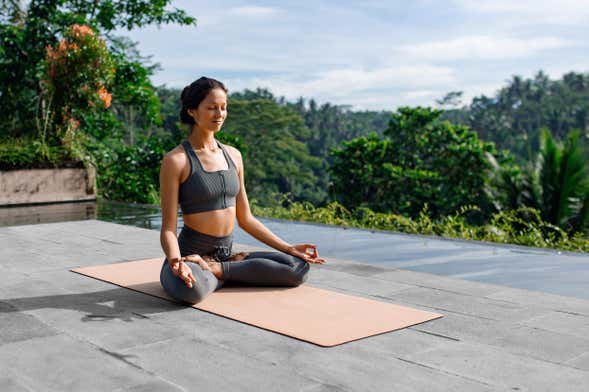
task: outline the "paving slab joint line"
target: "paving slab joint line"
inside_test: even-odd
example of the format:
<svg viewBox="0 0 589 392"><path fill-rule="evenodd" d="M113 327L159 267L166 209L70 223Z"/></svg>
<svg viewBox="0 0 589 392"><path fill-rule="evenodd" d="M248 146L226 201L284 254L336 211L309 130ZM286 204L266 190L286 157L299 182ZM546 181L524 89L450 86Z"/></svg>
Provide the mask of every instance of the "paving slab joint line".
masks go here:
<svg viewBox="0 0 589 392"><path fill-rule="evenodd" d="M579 337L580 336L570 334L566 332L560 331L557 332L552 330L546 329L539 327L526 324L522 324L521 322L516 322L515 325L517 327L522 327L531 329L539 331L552 333L556 333L570 337L574 339L581 340L589 342L589 340ZM565 363L572 359L568 359L564 362L559 362L549 361L545 359L531 356L533 358L542 360L547 362L565 366L570 367ZM523 322L529 321L543 316L537 316L539 317L534 317L530 319L523 320Z"/></svg>
<svg viewBox="0 0 589 392"><path fill-rule="evenodd" d="M430 305L426 305L419 303L412 302L404 298L404 301L412 305L422 306L431 309L448 313L451 313L464 316L485 320L490 321L496 321L501 322L502 320L495 319L486 317L483 316L460 312L443 308L435 307ZM395 298L388 297L379 295L370 295L377 298L385 299L389 301L395 301Z"/></svg>
<svg viewBox="0 0 589 392"><path fill-rule="evenodd" d="M408 329L410 329L420 333L422 333L434 336L443 338L449 340L459 342L461 341L461 339L452 337L446 335L434 333L429 331L422 330L415 327L408 327Z"/></svg>
<svg viewBox="0 0 589 392"><path fill-rule="evenodd" d="M8 368L2 368L3 372L1 376L12 380L16 380L18 386L23 387L26 392L36 392L36 390L31 386L35 384L33 379L32 379L25 374L16 372L12 369ZM22 391L19 388L18 391Z"/></svg>
<svg viewBox="0 0 589 392"><path fill-rule="evenodd" d="M124 353L128 350L129 350L137 348L143 348L148 347L153 345L171 341L175 339L178 339L180 337L174 336L169 338L168 338L151 342L149 343L143 344L139 344L126 347L118 351L122 352L120 353ZM157 325L164 325L160 323L159 323L155 321Z"/></svg>
<svg viewBox="0 0 589 392"><path fill-rule="evenodd" d="M575 369L581 370L587 372L589 372L589 369L584 369L575 367L568 364L569 363L576 360L577 359L586 355L589 354L589 351L585 352L584 352L576 356L565 361L564 365L569 366L567 367L572 367Z"/></svg>
<svg viewBox="0 0 589 392"><path fill-rule="evenodd" d="M222 348L226 350L234 353L244 357L244 358L257 361L267 365L277 366L281 367L279 363L271 360L267 360L258 357L254 355L250 355L234 348L234 346L228 345L218 344L214 344L207 340L196 337L190 338L200 343L206 344L212 347L217 348ZM291 368L291 372L304 378L304 379L318 383L322 385L325 385L337 387L337 390L348 391L353 391L342 385L336 385L328 383L313 375L306 374L296 369L292 370ZM328 349L331 347L321 347L321 349Z"/></svg>
<svg viewBox="0 0 589 392"><path fill-rule="evenodd" d="M311 378L308 378L314 381L321 385L322 389L320 389L321 391L326 390L334 390L346 392L354 392L353 390L348 388L341 384L334 384L317 380L315 380ZM310 385L310 386L303 388L305 389L300 389L299 392L312 391L316 391L317 389L317 385Z"/></svg>
<svg viewBox="0 0 589 392"><path fill-rule="evenodd" d="M569 311L562 310L556 309L554 309L554 312L562 313L572 315L579 316L587 318L589 317L589 315L581 313Z"/></svg>
<svg viewBox="0 0 589 392"><path fill-rule="evenodd" d="M167 379L162 377L158 374L142 367L128 360L126 355L111 351L95 345L90 342L87 342L91 345L98 349L98 351L110 356L115 359L119 360L128 365L136 369L144 372L154 377L181 389L182 391L186 391L186 389L180 385L177 384Z"/></svg>
<svg viewBox="0 0 589 392"><path fill-rule="evenodd" d="M395 279L394 282L415 286L411 288L419 288L435 290L461 295L469 297L484 298L495 293L488 294L483 296L474 294L470 294L458 291L456 291L444 288L435 287L417 283L408 283L402 279ZM392 280L382 278L377 275L366 276L347 271L337 270L338 272L342 272L351 275L380 280L385 282L389 282ZM432 276L432 278L440 278L440 276L423 272L418 272L410 270L397 268L392 268L385 272L393 272L397 271L404 272L411 272L416 274L420 274ZM455 280L474 284L479 283L463 279L444 277L443 278ZM497 288L498 292L512 287L499 285L492 285ZM497 300L512 304L517 304L519 303L506 300ZM373 266L372 264L355 264L362 266L368 265ZM412 289L410 288L412 287L404 289L405 290Z"/></svg>
<svg viewBox="0 0 589 392"><path fill-rule="evenodd" d="M523 354L525 353L510 350L508 347L506 348L500 346L496 346L489 343L476 342L477 345L485 346L495 351L504 350L511 355L525 359L532 359L538 361L565 368L570 369L580 370L589 374L589 370L575 368L575 367L562 362L557 362L546 359L547 358L538 357L532 354Z"/></svg>
<svg viewBox="0 0 589 392"><path fill-rule="evenodd" d="M487 298L487 296L483 296L474 294L470 294L462 292L436 287L429 286L413 283L411 284L415 286L421 288L440 291L448 293L461 295L466 297ZM506 286L497 286L498 292L510 287ZM472 283L476 284L476 282L469 281L462 279L458 279L452 278L459 281ZM503 302L517 304L517 303L504 300L500 300ZM398 283L404 283L400 281L399 281ZM492 295L491 293L487 295ZM493 298L488 298L491 299Z"/></svg>
<svg viewBox="0 0 589 392"><path fill-rule="evenodd" d="M433 290L459 295L465 297L473 297L492 300L492 301L501 302L506 304L519 305L521 306L522 304L515 302L503 299L490 298L489 295L493 295L494 293L489 294L481 296L481 295L470 294L462 292L459 292L447 289L427 286L423 286L418 284L414 284L415 286L428 289ZM506 286L497 286L497 289L500 291L511 288ZM464 281L471 283L476 284L476 282ZM460 278L455 280L461 280Z"/></svg>
<svg viewBox="0 0 589 392"><path fill-rule="evenodd" d="M126 357L131 356L111 351L106 349L86 339L70 334L64 331L63 334L79 342L87 345L101 352L134 368L166 382L174 386L179 388L184 391L187 391L183 387L169 380L162 377L158 374L142 367L128 360Z"/></svg>
<svg viewBox="0 0 589 392"><path fill-rule="evenodd" d="M487 386L492 387L496 387L497 385L488 383L484 381L474 378L468 377L464 375L452 372L431 366L421 363L413 361L399 357L394 357L397 359L406 363L419 366L425 368L436 371L441 373L450 375L466 380Z"/></svg>

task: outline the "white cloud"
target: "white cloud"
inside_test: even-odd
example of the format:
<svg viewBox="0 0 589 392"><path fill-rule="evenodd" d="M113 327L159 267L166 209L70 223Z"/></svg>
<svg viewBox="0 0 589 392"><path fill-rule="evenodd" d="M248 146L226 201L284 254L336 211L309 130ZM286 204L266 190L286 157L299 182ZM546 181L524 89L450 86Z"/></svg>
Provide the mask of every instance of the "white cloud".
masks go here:
<svg viewBox="0 0 589 392"><path fill-rule="evenodd" d="M242 16L255 17L264 17L273 15L277 13L277 11L275 8L259 6L243 6L230 9L231 13Z"/></svg>
<svg viewBox="0 0 589 392"><path fill-rule="evenodd" d="M589 1L584 0L495 0L491 1L485 0L456 0L457 4L465 9L474 13L480 13L504 15L511 15L518 18L519 23L524 24L560 24L567 25L586 24L589 19Z"/></svg>
<svg viewBox="0 0 589 392"><path fill-rule="evenodd" d="M449 40L428 42L402 46L400 49L402 52L422 58L427 58L433 60L457 60L488 59L502 59L527 57L542 51L561 48L573 45L573 43L557 37L540 37L532 39L522 39L503 37L494 37L481 35L479 36L463 37Z"/></svg>
<svg viewBox="0 0 589 392"><path fill-rule="evenodd" d="M437 97L443 94L438 91L428 90L412 90L414 91L410 91L406 92L406 97L410 99L420 98Z"/></svg>
<svg viewBox="0 0 589 392"><path fill-rule="evenodd" d="M401 9L390 2L373 0L370 6L310 1L261 3L228 0L222 9L217 3L179 0L177 6L198 18L198 28L170 25L160 29L150 28L121 33L140 40L142 53L151 54L164 68L153 77L154 83L182 87L202 74L221 79L232 92L247 88L267 87L275 94L292 99L302 96L336 104L351 104L357 109L392 109L401 105L432 105L449 91L464 90L463 103L480 94L491 95L514 74L531 77L541 68L553 77L561 77L566 70L587 71L589 62L587 40L589 24L577 23L588 20L589 0L537 1L492 1L454 0L459 7L431 7L431 0L419 1ZM544 25L551 21L563 24Z"/></svg>
<svg viewBox="0 0 589 392"><path fill-rule="evenodd" d="M233 92L246 88L265 87L270 89L275 95L282 96L292 100L302 96L320 101L329 101L336 104L353 104L356 109L373 109L394 108L394 105L401 104L406 97L404 90L409 89L419 89L423 92L426 88L437 87L443 91L448 85L456 84L456 74L453 68L423 64L425 65L387 67L371 70L342 68L308 75L306 79L294 78L281 78L275 77L259 78L235 79L230 82L230 87Z"/></svg>

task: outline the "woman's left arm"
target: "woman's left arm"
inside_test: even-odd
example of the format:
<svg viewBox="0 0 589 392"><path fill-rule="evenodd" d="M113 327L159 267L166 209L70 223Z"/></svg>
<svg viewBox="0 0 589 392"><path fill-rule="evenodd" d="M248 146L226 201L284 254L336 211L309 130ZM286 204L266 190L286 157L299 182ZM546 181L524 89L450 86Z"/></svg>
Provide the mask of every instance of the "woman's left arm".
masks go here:
<svg viewBox="0 0 589 392"><path fill-rule="evenodd" d="M316 245L308 243L291 245L280 238L270 230L252 214L246 192L244 180L243 160L240 152L235 148L230 148L234 152L233 156L237 157L236 164L238 168L238 174L240 181L240 190L236 197L236 214L239 226L245 231L260 241L273 248L283 252L300 258L311 263L318 263L322 264L326 261L318 256Z"/></svg>

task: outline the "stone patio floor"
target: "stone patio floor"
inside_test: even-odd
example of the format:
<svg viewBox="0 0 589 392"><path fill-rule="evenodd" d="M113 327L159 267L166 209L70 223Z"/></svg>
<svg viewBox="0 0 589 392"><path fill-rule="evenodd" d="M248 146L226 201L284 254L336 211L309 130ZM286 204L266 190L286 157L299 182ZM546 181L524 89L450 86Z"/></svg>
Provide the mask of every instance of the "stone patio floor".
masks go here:
<svg viewBox="0 0 589 392"><path fill-rule="evenodd" d="M163 256L157 231L93 220L0 227L0 391L385 391L589 391L589 301L581 299L450 278L424 273L360 263L349 260L329 259L326 265L312 265L307 284L318 287L445 314L442 319L328 348L321 347L216 315L139 293L70 272L71 268ZM246 246L235 244L235 250L253 250Z"/></svg>

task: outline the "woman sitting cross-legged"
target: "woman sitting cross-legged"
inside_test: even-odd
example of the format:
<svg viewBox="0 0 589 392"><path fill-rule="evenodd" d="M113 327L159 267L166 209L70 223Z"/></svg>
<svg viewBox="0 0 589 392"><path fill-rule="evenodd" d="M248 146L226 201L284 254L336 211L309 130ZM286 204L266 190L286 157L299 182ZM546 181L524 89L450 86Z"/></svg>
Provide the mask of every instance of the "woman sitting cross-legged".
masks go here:
<svg viewBox="0 0 589 392"><path fill-rule="evenodd" d="M220 130L227 115L227 90L222 83L214 79L202 77L183 89L181 96L182 106L180 114L181 121L191 126L191 132L188 139L166 154L161 163L160 176L160 188L162 213L161 244L166 257L163 263L160 275L161 284L167 293L179 301L192 304L199 302L226 282L231 281L270 286L296 286L306 281L310 263L326 263L319 257L316 246L310 243L291 245L280 239L251 214L244 183L244 169L241 153L236 148L222 144L215 139L215 133ZM232 255L232 235L236 218L241 228L254 237L278 251L262 251ZM177 237L177 219L178 207L182 209L183 228Z"/></svg>

